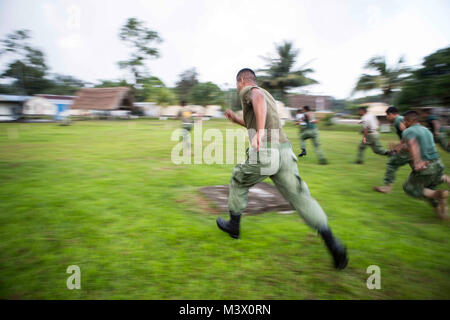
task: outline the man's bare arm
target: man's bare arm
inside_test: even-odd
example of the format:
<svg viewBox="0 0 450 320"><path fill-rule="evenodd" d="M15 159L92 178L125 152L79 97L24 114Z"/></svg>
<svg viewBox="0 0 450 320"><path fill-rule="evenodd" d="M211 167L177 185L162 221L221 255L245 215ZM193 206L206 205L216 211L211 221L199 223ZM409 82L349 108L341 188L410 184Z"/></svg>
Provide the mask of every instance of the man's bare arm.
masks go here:
<svg viewBox="0 0 450 320"><path fill-rule="evenodd" d="M259 152L259 149L262 144L262 140L265 133L266 118L267 112L267 107L265 99L263 93L258 89L252 89L250 97L255 115L256 120L257 130L256 134L252 140L252 146L256 148Z"/></svg>
<svg viewBox="0 0 450 320"><path fill-rule="evenodd" d="M228 109L227 109L225 113L225 116L231 121L245 127L245 123L243 119L239 118L232 110Z"/></svg>
<svg viewBox="0 0 450 320"><path fill-rule="evenodd" d="M260 90L255 88L251 92L250 99L251 97L252 104L256 119L257 128L258 132L260 130L264 130L265 128L266 121L267 107L264 96L261 92Z"/></svg>

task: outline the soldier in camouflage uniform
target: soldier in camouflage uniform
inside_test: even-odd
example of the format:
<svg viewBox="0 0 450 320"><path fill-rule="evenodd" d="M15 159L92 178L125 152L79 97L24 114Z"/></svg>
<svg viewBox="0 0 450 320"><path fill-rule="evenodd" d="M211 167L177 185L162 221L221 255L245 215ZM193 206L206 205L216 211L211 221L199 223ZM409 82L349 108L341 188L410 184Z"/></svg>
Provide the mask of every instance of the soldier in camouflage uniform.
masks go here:
<svg viewBox="0 0 450 320"><path fill-rule="evenodd" d="M410 164L412 171L404 185L403 188L406 193L416 198L424 198L428 200L435 209L438 216L443 219L448 219L447 210L447 204L448 190L435 190L437 186L444 182L448 183L449 179L444 173L445 169L436 150L432 135L430 131L419 123L419 114L415 111L409 111L404 114L405 125L407 129L403 131L402 138L411 158Z"/></svg>
<svg viewBox="0 0 450 320"><path fill-rule="evenodd" d="M386 173L384 179L384 186L378 186L374 187L374 190L379 192L386 193L391 193L392 185L395 180L396 175L396 171L402 166L409 163L411 159L408 152L402 149L402 142L393 148L393 153L390 157L387 163ZM388 121L393 123L395 131L401 141L402 138L402 133L406 128L404 121L403 116L399 115L397 108L393 107L389 107L386 111Z"/></svg>
<svg viewBox="0 0 450 320"><path fill-rule="evenodd" d="M306 139L313 139L313 142L317 156L319 160L319 164L324 164L322 165L329 164L320 146L319 133L317 126L317 121L314 115L310 110L309 106L303 106L304 121L307 123L301 134L301 146L302 152L298 155L299 157L306 156L307 152L306 151Z"/></svg>

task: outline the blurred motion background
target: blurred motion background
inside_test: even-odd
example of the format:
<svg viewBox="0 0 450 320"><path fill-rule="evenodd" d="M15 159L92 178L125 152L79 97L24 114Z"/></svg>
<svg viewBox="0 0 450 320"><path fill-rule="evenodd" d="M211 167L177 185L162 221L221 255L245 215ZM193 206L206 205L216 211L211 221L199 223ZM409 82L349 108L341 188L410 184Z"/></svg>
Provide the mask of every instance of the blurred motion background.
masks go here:
<svg viewBox="0 0 450 320"><path fill-rule="evenodd" d="M411 168L401 167L391 195L374 193L372 187L382 182L387 159L366 151L366 164L360 167L353 164L361 137L357 107L364 106L380 120L381 142L385 146L398 140L384 113L390 105L402 110L432 108L445 130L450 131L450 2L445 0L381 1L183 1L52 1L2 0L0 10L0 298L7 299L450 299L450 244L448 238L448 222L438 220L429 204L409 197L401 190ZM175 129L181 128L180 111L189 110L196 122L206 129L237 129L223 117L225 109L242 110L235 86L235 73L246 66L256 71L260 87L266 88L277 99L278 111L295 152L300 152L298 127L294 125L295 112L308 104L320 121L322 147L331 165L318 167L314 151L299 161L300 174L326 212L335 231L348 245L351 259L348 269L336 274L321 241L296 214L267 213L247 216L243 222L243 240L231 241L215 227L215 219L221 212L198 192L201 187L228 184L234 165L222 163L177 165L171 159L172 148L179 142L170 140ZM378 264L382 273L382 290L368 290L366 267ZM81 267L81 290L66 289L67 269L71 264ZM437 146L446 169L450 166L450 155ZM223 145L224 153L235 145L227 140Z"/></svg>

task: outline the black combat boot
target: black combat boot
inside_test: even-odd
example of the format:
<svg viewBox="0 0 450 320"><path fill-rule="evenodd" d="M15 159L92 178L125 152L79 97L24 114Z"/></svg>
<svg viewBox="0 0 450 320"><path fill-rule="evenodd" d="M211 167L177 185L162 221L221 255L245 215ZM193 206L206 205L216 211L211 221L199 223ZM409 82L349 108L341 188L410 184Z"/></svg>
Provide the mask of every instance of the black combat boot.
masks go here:
<svg viewBox="0 0 450 320"><path fill-rule="evenodd" d="M340 270L345 268L347 265L349 260L347 256L346 247L339 243L333 235L330 229L319 231L319 233L322 237L326 245L334 260L334 264L335 268Z"/></svg>
<svg viewBox="0 0 450 320"><path fill-rule="evenodd" d="M233 214L232 215L230 211L230 220L228 221L220 217L216 219L217 225L222 231L229 233L231 237L236 239L239 238L240 234L240 224L241 214L237 215Z"/></svg>
<svg viewBox="0 0 450 320"><path fill-rule="evenodd" d="M302 148L302 152L298 155L298 157L302 157L307 155L306 149Z"/></svg>

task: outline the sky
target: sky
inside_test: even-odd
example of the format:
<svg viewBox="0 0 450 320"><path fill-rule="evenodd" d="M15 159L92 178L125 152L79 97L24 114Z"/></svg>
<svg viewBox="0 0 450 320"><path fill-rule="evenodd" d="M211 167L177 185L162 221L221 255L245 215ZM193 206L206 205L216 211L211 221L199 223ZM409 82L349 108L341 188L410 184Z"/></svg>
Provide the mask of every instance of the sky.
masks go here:
<svg viewBox="0 0 450 320"><path fill-rule="evenodd" d="M174 86L183 71L195 67L201 81L211 81L219 85L222 89L234 87L236 72L246 66L255 70L265 67L265 62L261 57L274 54L275 46L285 40L293 42L299 53L295 67L302 67L306 62L315 72L310 76L320 83L305 87L296 92L330 95L340 99L349 98L366 61L376 55L385 55L389 64L394 64L403 54L408 65L419 66L425 56L450 45L450 0L262 0L188 0L124 0L0 0L0 39L17 29L29 29L32 33L32 44L44 51L51 72L70 75L95 84L100 79L118 79L127 77L127 73L118 67L117 62L128 58L130 50L118 37L120 27L132 16L144 21L147 27L158 32L163 42L157 45L161 56L146 63L153 75L159 77L168 86ZM4 57L0 60L0 71L4 70L8 58Z"/></svg>

